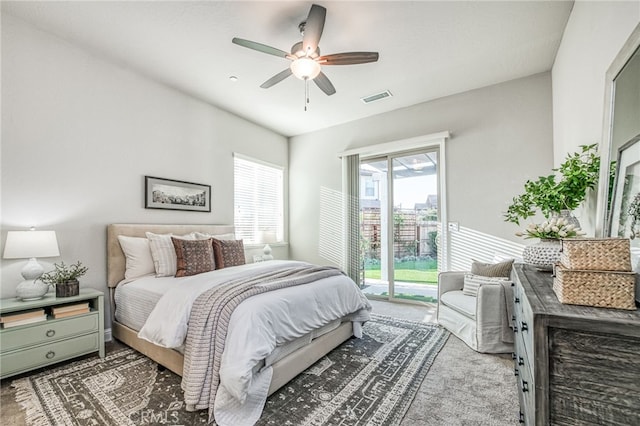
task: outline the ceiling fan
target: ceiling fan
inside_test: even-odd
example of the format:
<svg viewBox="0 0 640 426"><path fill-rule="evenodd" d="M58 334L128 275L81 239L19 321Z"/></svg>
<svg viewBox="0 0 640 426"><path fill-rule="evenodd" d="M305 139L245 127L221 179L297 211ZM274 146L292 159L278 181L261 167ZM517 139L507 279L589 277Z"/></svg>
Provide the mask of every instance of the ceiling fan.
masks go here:
<svg viewBox="0 0 640 426"><path fill-rule="evenodd" d="M240 38L233 38L232 42L238 45L265 53L291 60L290 67L273 76L262 84L261 88L269 88L293 74L298 78L307 82L312 79L318 87L327 95L333 95L336 91L333 85L326 75L321 70L322 65L349 65L376 62L379 56L377 52L350 52L333 54L321 56L319 47L319 43L322 33L326 16L326 8L313 3L306 20L299 24L299 29L303 39L292 46L290 53L267 45Z"/></svg>

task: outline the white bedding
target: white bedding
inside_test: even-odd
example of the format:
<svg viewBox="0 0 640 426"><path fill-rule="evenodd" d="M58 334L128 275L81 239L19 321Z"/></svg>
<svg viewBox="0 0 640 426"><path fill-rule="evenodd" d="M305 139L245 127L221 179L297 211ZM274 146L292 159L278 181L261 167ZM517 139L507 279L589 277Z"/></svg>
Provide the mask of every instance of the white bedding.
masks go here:
<svg viewBox="0 0 640 426"><path fill-rule="evenodd" d="M220 386L216 399L216 420L220 425L228 424L224 418L246 418L249 425L259 417L263 403L246 407L244 402L255 401L255 396L252 391L258 383L268 377L270 382L270 366L257 373L255 367L266 359L276 347L295 340L336 320L347 317L359 323L368 320L371 307L366 298L353 282L345 276L335 276L307 284L264 293L247 299L236 308L231 316L220 368ZM174 348L183 344L187 333L187 325L193 302L202 292L229 280L242 278L288 266L300 265L304 262L274 260L228 268L183 278L168 278L179 284L170 286L159 299L139 333L139 337L163 347ZM160 281L167 278L143 278L152 280L162 286ZM360 332L360 327L354 327L356 335ZM137 280L126 285L135 287Z"/></svg>
<svg viewBox="0 0 640 426"><path fill-rule="evenodd" d="M114 294L115 308L115 319L120 323L136 331L141 329L157 303L160 299L171 287L176 285L176 279L172 277L163 277L157 278L153 275L149 275L125 282L121 283L117 286Z"/></svg>

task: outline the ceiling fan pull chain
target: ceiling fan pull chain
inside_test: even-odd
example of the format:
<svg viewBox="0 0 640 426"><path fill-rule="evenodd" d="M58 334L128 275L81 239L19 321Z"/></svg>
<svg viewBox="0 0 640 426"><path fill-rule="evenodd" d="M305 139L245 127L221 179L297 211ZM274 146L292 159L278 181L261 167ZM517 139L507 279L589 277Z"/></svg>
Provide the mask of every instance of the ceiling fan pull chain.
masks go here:
<svg viewBox="0 0 640 426"><path fill-rule="evenodd" d="M305 78L305 105L304 110L306 113L307 109L307 105L309 104L309 79L307 78Z"/></svg>

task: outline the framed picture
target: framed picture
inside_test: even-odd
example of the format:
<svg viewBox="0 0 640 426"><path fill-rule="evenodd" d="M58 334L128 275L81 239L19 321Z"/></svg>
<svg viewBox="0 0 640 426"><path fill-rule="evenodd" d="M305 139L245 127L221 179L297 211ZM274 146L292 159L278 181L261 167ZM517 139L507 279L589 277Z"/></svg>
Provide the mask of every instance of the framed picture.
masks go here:
<svg viewBox="0 0 640 426"><path fill-rule="evenodd" d="M145 176L145 208L206 212L211 212L211 186L189 182Z"/></svg>
<svg viewBox="0 0 640 426"><path fill-rule="evenodd" d="M630 211L630 206L633 201L640 193L640 134L629 141L620 148L618 154L611 206L610 227L610 237L618 237L631 238L633 230L631 229L633 220Z"/></svg>

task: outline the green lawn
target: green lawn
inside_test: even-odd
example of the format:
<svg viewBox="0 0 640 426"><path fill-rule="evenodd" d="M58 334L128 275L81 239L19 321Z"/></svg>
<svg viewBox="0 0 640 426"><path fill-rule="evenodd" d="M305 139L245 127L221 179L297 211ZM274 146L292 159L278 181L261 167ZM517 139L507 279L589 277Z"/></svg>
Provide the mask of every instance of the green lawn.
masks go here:
<svg viewBox="0 0 640 426"><path fill-rule="evenodd" d="M437 270L437 262L433 260L419 260L421 261L396 262L394 266L394 279L397 281L431 284L437 284L438 273ZM381 279L380 265L370 265L365 268L365 278L376 279Z"/></svg>
<svg viewBox="0 0 640 426"><path fill-rule="evenodd" d="M437 280L438 274L437 270L429 270L425 271L419 270L396 269L394 272L394 279L397 281L431 284L437 284ZM379 270L365 270L365 278L376 279L381 279L381 271Z"/></svg>

